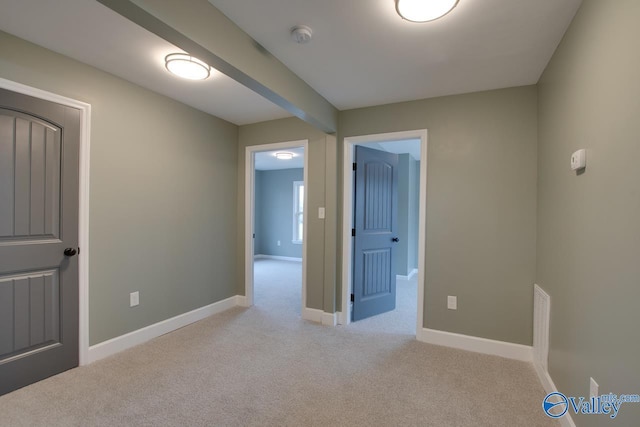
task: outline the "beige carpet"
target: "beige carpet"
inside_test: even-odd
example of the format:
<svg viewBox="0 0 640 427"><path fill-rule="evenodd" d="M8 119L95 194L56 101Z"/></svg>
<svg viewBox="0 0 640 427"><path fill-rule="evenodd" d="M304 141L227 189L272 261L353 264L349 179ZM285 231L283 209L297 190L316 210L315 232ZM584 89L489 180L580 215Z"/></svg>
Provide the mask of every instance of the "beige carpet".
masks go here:
<svg viewBox="0 0 640 427"><path fill-rule="evenodd" d="M542 413L541 404L544 393L531 366L525 363L419 343L408 333L375 332L364 324L332 328L300 320L300 264L285 263L281 270L262 262L256 264L256 277L264 265L266 280L256 284L256 306L249 309L233 309L88 366L72 370L4 396L0 397L0 426L13 426L315 426L548 426L555 425Z"/></svg>

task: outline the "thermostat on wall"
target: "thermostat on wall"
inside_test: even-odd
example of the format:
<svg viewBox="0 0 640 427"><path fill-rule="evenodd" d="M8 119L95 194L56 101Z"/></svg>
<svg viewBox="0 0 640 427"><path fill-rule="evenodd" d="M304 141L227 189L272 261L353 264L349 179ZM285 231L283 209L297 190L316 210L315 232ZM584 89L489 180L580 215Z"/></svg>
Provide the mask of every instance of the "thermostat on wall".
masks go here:
<svg viewBox="0 0 640 427"><path fill-rule="evenodd" d="M580 149L572 154L571 157L571 169L573 170L577 170L582 169L586 167L586 150L584 149Z"/></svg>

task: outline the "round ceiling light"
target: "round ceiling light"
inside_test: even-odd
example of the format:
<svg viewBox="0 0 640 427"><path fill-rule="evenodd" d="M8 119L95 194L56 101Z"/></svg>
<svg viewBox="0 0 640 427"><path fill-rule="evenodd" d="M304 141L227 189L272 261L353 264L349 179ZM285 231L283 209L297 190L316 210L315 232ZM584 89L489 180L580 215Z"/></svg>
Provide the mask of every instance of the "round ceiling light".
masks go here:
<svg viewBox="0 0 640 427"><path fill-rule="evenodd" d="M210 76L211 67L202 61L187 54L177 53L170 54L165 57L165 65L168 71L169 71L173 74L186 79L195 80L204 80Z"/></svg>
<svg viewBox="0 0 640 427"><path fill-rule="evenodd" d="M275 157L280 160L291 160L293 157L293 153L287 152L277 152L279 153L275 153Z"/></svg>
<svg viewBox="0 0 640 427"><path fill-rule="evenodd" d="M459 0L396 0L396 9L398 14L404 19L414 22L427 22L435 20L449 13L457 4Z"/></svg>

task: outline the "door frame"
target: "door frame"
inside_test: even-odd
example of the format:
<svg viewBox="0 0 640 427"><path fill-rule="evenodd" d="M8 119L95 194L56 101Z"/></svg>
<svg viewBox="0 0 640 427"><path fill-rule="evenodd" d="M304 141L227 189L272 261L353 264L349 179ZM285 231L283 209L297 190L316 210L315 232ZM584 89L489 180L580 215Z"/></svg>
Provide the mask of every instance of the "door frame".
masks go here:
<svg viewBox="0 0 640 427"><path fill-rule="evenodd" d="M428 133L427 129L415 130L347 137L344 138L343 151L343 181L342 256L342 309L340 319L341 325L348 325L351 321L351 313L350 294L352 290L352 255L353 250L351 230L353 226L353 180L352 180L355 145L364 145L368 143L414 139L420 139L420 179L418 249L418 271L416 331L416 337L424 327L425 260L426 248L426 213L427 179L427 161Z"/></svg>
<svg viewBox="0 0 640 427"><path fill-rule="evenodd" d="M79 238L78 243L82 254L78 256L79 313L79 366L89 364L88 354L89 350L89 193L90 187L89 183L90 175L90 145L91 105L87 103L33 87L2 78L0 78L0 88L74 108L80 111L79 177L79 219L78 224Z"/></svg>
<svg viewBox="0 0 640 427"><path fill-rule="evenodd" d="M254 305L254 283L253 276L254 254L254 240L253 235L254 231L255 209L255 154L261 152L303 147L304 151L304 160L303 181L305 188L303 206L304 211L303 220L302 265L302 279L301 316L304 317L306 310L307 280L308 214L308 193L308 172L309 160L308 139L248 146L245 149L245 224L244 228L245 236L245 269L245 300L243 305L248 307Z"/></svg>

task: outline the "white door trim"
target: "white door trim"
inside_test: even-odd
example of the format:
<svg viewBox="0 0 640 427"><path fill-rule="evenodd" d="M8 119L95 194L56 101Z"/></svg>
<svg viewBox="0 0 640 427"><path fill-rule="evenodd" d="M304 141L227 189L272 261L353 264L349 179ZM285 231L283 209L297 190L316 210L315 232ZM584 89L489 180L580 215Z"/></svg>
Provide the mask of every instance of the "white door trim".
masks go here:
<svg viewBox="0 0 640 427"><path fill-rule="evenodd" d="M90 104L5 79L0 78L0 88L60 104L80 110L80 142L79 185L79 245L81 252L78 258L79 268L79 362L80 366L88 364L89 334L89 211L90 147L91 104Z"/></svg>
<svg viewBox="0 0 640 427"><path fill-rule="evenodd" d="M342 309L340 323L347 326L351 321L351 310L350 297L352 286L352 241L351 230L353 226L352 215L353 198L352 165L354 158L354 148L356 144L360 144L411 139L420 139L420 185L419 208L418 259L417 316L416 335L423 329L424 318L425 266L426 232L426 205L427 183L427 159L428 133L426 129L359 136L344 137L343 176L343 217L342 222L343 226L342 259Z"/></svg>
<svg viewBox="0 0 640 427"><path fill-rule="evenodd" d="M304 151L304 165L303 180L305 188L304 197L303 237L302 250L302 313L306 313L306 302L307 288L306 283L307 273L308 219L308 166L309 162L308 139L277 143L249 146L245 148L245 298L246 306L252 306L254 303L254 288L253 273L254 251L254 240L253 236L254 228L255 155L255 153L260 152L303 147Z"/></svg>

